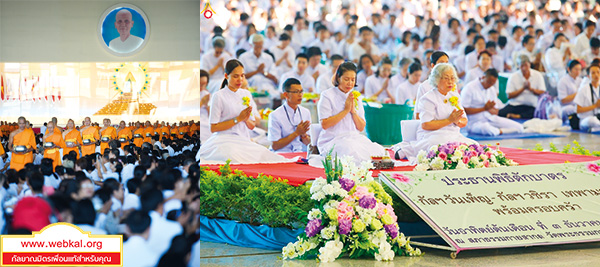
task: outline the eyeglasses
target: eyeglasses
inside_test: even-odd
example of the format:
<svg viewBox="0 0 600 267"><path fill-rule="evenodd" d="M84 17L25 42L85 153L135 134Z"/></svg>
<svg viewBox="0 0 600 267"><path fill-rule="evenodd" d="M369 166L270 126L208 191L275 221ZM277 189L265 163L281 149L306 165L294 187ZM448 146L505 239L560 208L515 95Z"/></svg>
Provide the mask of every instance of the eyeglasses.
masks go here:
<svg viewBox="0 0 600 267"><path fill-rule="evenodd" d="M288 93L293 94L301 94L305 91L301 90L296 90L294 91L287 91Z"/></svg>

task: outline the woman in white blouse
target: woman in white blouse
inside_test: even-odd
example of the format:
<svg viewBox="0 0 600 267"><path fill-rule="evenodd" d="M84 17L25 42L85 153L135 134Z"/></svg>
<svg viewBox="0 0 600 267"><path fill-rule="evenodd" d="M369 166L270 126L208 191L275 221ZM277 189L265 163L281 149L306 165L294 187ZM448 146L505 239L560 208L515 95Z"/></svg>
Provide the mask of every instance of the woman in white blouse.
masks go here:
<svg viewBox="0 0 600 267"><path fill-rule="evenodd" d="M467 71L466 77L464 81L464 84L466 84L483 76L485 71L491 68L492 66L492 56L490 52L486 50L482 50L478 55L477 60L478 58L478 65L475 67Z"/></svg>
<svg viewBox="0 0 600 267"><path fill-rule="evenodd" d="M408 79L399 85L396 89L396 93L395 97L396 103L401 105L405 104L414 105L414 104L419 86L421 84L420 79L422 73L422 69L419 63L415 62L410 65L408 69Z"/></svg>
<svg viewBox="0 0 600 267"><path fill-rule="evenodd" d="M378 70L372 75L367 78L365 82L365 97L375 99L379 102L384 103L386 102L395 103L395 96L391 93L394 91L392 85L390 81L391 75L392 61L388 57L384 57L379 64Z"/></svg>
<svg viewBox="0 0 600 267"><path fill-rule="evenodd" d="M396 159L408 158L413 160L421 150L427 151L433 145L445 144L451 142L463 142L469 144L476 143L475 141L465 137L460 133L460 129L466 126L468 121L460 100L460 96L454 88L458 79L455 69L451 64L445 63L440 63L434 67L428 79L434 89L428 92L419 99L419 105L422 107L420 115L420 125L417 130L417 140L412 142L403 142L392 147L396 152ZM453 105L453 100L457 101Z"/></svg>
<svg viewBox="0 0 600 267"><path fill-rule="evenodd" d="M366 124L364 116L364 109L360 99L355 99L354 94L352 92L355 86L356 78L356 66L351 62L345 62L339 66L334 77L334 87L324 91L321 95L318 104L318 113L322 129L317 142L318 149L322 155L326 155L331 151L333 155L344 156L352 156L356 162L370 161L372 156L384 156L387 152L381 145L371 142L366 136L360 133L365 129Z"/></svg>
<svg viewBox="0 0 600 267"><path fill-rule="evenodd" d="M582 69L581 63L576 60L570 60L568 63L568 75L564 75L559 81L557 87L558 98L561 102L562 107L563 119L564 120L569 117L569 115L576 113L577 109L577 105L573 101L582 82L582 78L580 76Z"/></svg>
<svg viewBox="0 0 600 267"><path fill-rule="evenodd" d="M546 70L547 73L552 79L553 84L556 85L561 78L566 74L566 63L570 60L571 56L571 51L570 47L562 48L563 43L568 44L568 40L563 33L557 33L554 37L553 43L546 51L544 58Z"/></svg>
<svg viewBox="0 0 600 267"><path fill-rule="evenodd" d="M373 58L369 55L368 54L364 54L359 58L358 73L356 78L356 82L357 90L361 93L365 92L364 91L366 78L372 75L373 75L374 71L372 69L374 62Z"/></svg>
<svg viewBox="0 0 600 267"><path fill-rule="evenodd" d="M250 140L250 131L255 128L256 105L250 92L241 88L245 79L244 68L240 61L233 59L226 63L224 79L220 90L213 94L211 98L210 113L209 117L210 123L211 137L200 147L199 156L202 163L224 163L229 159L233 163L261 163L288 162L285 158L270 151L265 147L255 143Z"/></svg>

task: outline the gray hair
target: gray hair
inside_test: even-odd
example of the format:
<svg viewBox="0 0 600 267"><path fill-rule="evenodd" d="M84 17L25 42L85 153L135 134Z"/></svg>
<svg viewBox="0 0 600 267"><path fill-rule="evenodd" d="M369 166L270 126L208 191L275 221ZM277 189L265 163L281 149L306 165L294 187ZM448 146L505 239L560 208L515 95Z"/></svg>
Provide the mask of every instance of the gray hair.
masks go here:
<svg viewBox="0 0 600 267"><path fill-rule="evenodd" d="M399 62L399 66L402 67L408 65L409 65L414 61L410 58L402 58Z"/></svg>
<svg viewBox="0 0 600 267"><path fill-rule="evenodd" d="M523 54L521 55L519 55L516 60L516 65L519 66L520 66L525 63L531 63L531 62L528 56Z"/></svg>
<svg viewBox="0 0 600 267"><path fill-rule="evenodd" d="M437 88L439 81L441 78L444 72L445 72L449 69L452 70L452 74L456 80L457 81L458 81L458 77L455 69L452 64L446 63L439 63L434 66L428 79L430 84L435 88Z"/></svg>
<svg viewBox="0 0 600 267"><path fill-rule="evenodd" d="M264 41L264 37L260 34L257 33L253 34L249 37L249 42L253 44L258 42L262 42Z"/></svg>

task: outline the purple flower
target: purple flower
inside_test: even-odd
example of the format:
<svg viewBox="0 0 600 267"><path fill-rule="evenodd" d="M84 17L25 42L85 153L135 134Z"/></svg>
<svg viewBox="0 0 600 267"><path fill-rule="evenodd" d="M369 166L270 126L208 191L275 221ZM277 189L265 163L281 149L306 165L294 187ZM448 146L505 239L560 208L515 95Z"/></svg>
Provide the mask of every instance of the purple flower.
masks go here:
<svg viewBox="0 0 600 267"><path fill-rule="evenodd" d="M344 190L349 191L354 187L355 183L352 179L342 178L341 179L340 177L339 182L341 186Z"/></svg>
<svg viewBox="0 0 600 267"><path fill-rule="evenodd" d="M305 229L305 231L307 235L307 237L311 237L317 235L323 228L322 223L320 219L315 219L310 221L309 221Z"/></svg>
<svg viewBox="0 0 600 267"><path fill-rule="evenodd" d="M386 232L387 232L392 239L396 238L398 236L398 232L399 232L397 227L396 224L392 224L388 225L384 225L384 228Z"/></svg>
<svg viewBox="0 0 600 267"><path fill-rule="evenodd" d="M339 234L344 235L345 235L349 234L352 228L352 222L349 220L344 219L339 221Z"/></svg>
<svg viewBox="0 0 600 267"><path fill-rule="evenodd" d="M359 199L359 206L366 209L370 209L375 208L376 204L376 200L375 198L371 196L365 195Z"/></svg>

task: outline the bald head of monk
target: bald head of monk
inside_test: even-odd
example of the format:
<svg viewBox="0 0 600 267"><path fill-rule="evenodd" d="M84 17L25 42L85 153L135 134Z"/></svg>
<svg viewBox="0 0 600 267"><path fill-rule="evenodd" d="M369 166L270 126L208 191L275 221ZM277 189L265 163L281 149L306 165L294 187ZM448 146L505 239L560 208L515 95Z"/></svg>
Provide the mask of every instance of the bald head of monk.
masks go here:
<svg viewBox="0 0 600 267"><path fill-rule="evenodd" d="M47 123L47 129L48 131L46 132L50 133L54 133L54 131L55 123L52 121L51 121Z"/></svg>
<svg viewBox="0 0 600 267"><path fill-rule="evenodd" d="M26 127L27 122L26 118L21 116L21 117L18 118L18 125L20 130L24 130Z"/></svg>

